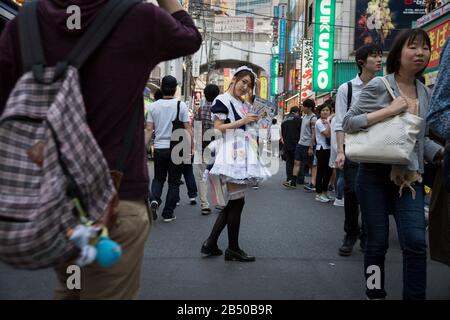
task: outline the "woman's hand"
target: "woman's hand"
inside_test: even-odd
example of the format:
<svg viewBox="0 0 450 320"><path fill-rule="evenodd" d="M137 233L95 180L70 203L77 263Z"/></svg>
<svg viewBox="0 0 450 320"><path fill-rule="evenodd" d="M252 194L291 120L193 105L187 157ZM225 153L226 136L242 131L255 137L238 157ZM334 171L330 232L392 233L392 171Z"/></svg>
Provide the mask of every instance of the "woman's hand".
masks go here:
<svg viewBox="0 0 450 320"><path fill-rule="evenodd" d="M396 115L408 109L408 105L407 101L404 97L400 96L399 96L387 107L392 115Z"/></svg>
<svg viewBox="0 0 450 320"><path fill-rule="evenodd" d="M251 113L247 113L245 117L242 120L244 124L248 124L254 122L258 120L258 116L255 114Z"/></svg>

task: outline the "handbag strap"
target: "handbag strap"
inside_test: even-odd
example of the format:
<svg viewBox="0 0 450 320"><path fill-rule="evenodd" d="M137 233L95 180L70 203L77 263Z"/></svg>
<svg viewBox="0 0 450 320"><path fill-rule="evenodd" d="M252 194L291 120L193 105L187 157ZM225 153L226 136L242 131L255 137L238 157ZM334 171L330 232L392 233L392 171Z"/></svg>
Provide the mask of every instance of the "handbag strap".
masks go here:
<svg viewBox="0 0 450 320"><path fill-rule="evenodd" d="M396 98L396 97L392 89L392 88L389 83L385 77L381 77L381 78L387 89L393 100L397 99ZM418 104L417 110L417 114L414 115L419 115L420 113L420 104ZM419 99L417 96L417 100Z"/></svg>
<svg viewBox="0 0 450 320"><path fill-rule="evenodd" d="M385 85L385 86L392 98L394 101L396 98L396 97L389 83L385 77L381 77L381 79Z"/></svg>
<svg viewBox="0 0 450 320"><path fill-rule="evenodd" d="M352 83L353 82L349 81L347 83L348 90L347 95L347 112L350 109L351 105L353 92L352 87Z"/></svg>

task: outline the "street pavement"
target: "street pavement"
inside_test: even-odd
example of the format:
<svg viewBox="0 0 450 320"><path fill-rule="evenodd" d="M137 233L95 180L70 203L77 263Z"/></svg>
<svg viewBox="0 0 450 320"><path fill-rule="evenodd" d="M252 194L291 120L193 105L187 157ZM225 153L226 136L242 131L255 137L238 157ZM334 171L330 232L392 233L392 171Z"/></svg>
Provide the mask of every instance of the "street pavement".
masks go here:
<svg viewBox="0 0 450 320"><path fill-rule="evenodd" d="M257 190L249 189L241 222L240 245L247 252L256 256L255 263L225 262L223 256L202 258L199 248L210 232L217 215L216 211L208 216L201 216L199 206L189 206L185 185L181 187L181 205L175 210L176 220L166 224L159 218L154 224L145 249L141 286L140 299L163 300L189 300L204 299L208 300L271 299L277 300L308 299L348 299L365 300L365 282L363 272L363 255L357 245L351 257L340 257L337 252L343 235L344 208L314 201L314 194L304 192L302 188L287 191L282 185L284 178L284 163L281 170ZM55 284L55 276L51 270L35 271L17 271L0 263L0 299L52 299L52 291ZM402 258L394 222L391 217L390 246L386 261L386 288L389 299L402 299ZM427 299L450 299L450 268L442 264L429 260ZM219 247L224 250L227 245L226 228L219 241Z"/></svg>

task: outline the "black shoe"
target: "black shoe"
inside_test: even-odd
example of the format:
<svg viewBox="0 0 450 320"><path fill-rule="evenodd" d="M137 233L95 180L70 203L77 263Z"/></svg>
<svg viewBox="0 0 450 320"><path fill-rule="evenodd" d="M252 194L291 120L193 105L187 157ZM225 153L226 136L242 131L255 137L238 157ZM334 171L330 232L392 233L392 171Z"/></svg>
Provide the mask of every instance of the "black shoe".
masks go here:
<svg viewBox="0 0 450 320"><path fill-rule="evenodd" d="M283 183L283 186L289 189L296 189L296 184L294 180L289 180L291 181L285 181L287 182Z"/></svg>
<svg viewBox="0 0 450 320"><path fill-rule="evenodd" d="M353 247L357 239L356 237L353 237L346 235L340 248L339 249L339 255L342 256L350 256L352 253Z"/></svg>
<svg viewBox="0 0 450 320"><path fill-rule="evenodd" d="M231 250L232 249L227 248L225 252L225 260L228 261L236 261L247 262L251 262L255 261L255 257L247 254L242 250L239 250L239 252Z"/></svg>
<svg viewBox="0 0 450 320"><path fill-rule="evenodd" d="M201 253L210 256L219 256L223 254L223 251L219 249L217 245L216 246L212 248L208 246L207 247L207 242L205 241L202 246L201 249Z"/></svg>
<svg viewBox="0 0 450 320"><path fill-rule="evenodd" d="M360 248L362 252L364 252L366 245L366 236L364 235L360 235L359 239L360 241Z"/></svg>

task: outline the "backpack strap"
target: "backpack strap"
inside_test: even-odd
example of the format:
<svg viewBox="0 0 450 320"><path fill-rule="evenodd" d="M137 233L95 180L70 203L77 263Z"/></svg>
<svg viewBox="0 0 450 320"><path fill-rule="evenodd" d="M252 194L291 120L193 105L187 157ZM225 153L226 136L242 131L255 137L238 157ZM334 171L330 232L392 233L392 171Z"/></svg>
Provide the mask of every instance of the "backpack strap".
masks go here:
<svg viewBox="0 0 450 320"><path fill-rule="evenodd" d="M179 120L180 108L181 101L178 101L177 104L177 112L176 116L175 121Z"/></svg>
<svg viewBox="0 0 450 320"><path fill-rule="evenodd" d="M42 47L37 15L38 1L26 1L20 11L19 18L19 28L21 52L22 57L23 71L25 72L32 70L36 79L40 81L43 79L43 70L46 63Z"/></svg>
<svg viewBox="0 0 450 320"><path fill-rule="evenodd" d="M347 83L348 88L347 99L347 112L350 109L352 100L352 83L353 82L349 81Z"/></svg>
<svg viewBox="0 0 450 320"><path fill-rule="evenodd" d="M53 82L66 72L67 65L72 65L79 70L85 62L109 34L118 22L132 6L140 2L139 0L110 0L106 4L92 24L85 33L65 60L61 62L57 63ZM22 56L24 67L24 72L32 70L37 81L43 82L43 71L46 64L41 42L37 14L38 0L34 1L27 1L23 7L19 16L21 45Z"/></svg>

